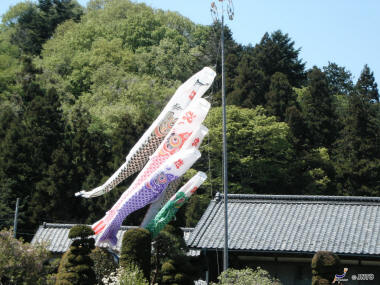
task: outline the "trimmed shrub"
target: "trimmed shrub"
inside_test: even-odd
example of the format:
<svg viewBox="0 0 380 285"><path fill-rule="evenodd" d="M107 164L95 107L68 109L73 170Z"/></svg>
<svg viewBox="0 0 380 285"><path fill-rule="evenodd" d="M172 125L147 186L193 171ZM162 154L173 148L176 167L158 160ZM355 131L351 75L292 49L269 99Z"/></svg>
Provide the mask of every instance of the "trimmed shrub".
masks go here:
<svg viewBox="0 0 380 285"><path fill-rule="evenodd" d="M331 284L333 280L335 275L341 271L341 263L339 257L335 254L331 252L327 251L318 251L313 257L311 262L312 274L312 285L318 285Z"/></svg>
<svg viewBox="0 0 380 285"><path fill-rule="evenodd" d="M187 256L178 256L174 259L170 259L164 263L161 268L162 280L162 285L174 285L176 284L189 285L194 283L194 269Z"/></svg>
<svg viewBox="0 0 380 285"><path fill-rule="evenodd" d="M69 233L68 237L71 239L79 238L83 239L89 236L91 236L95 234L91 227L90 227L86 225L77 225L73 227L72 227Z"/></svg>
<svg viewBox="0 0 380 285"><path fill-rule="evenodd" d="M151 260L151 235L149 231L140 227L135 229L131 229L126 232L123 237L122 244L120 260L120 266L124 267L126 268L130 266L135 265L141 269L144 274L144 277L148 280L150 280Z"/></svg>
<svg viewBox="0 0 380 285"><path fill-rule="evenodd" d="M160 233L155 239L154 248L154 256L153 263L155 268L155 272L152 280L161 284L172 284L170 285L179 284L193 284L193 280L196 280L200 274L200 268L199 263L192 264L190 257L186 256L186 251L187 249L186 244L183 238L183 231L179 228L169 224Z"/></svg>
<svg viewBox="0 0 380 285"><path fill-rule="evenodd" d="M93 266L93 262L89 255L94 248L95 240L89 237L94 234L94 233L90 227L82 225L77 225L72 228L69 233L69 238L74 239L69 249L63 256L59 267L56 281L56 285L75 284L85 285L86 284L90 285L96 283L96 278L95 273L92 267Z"/></svg>

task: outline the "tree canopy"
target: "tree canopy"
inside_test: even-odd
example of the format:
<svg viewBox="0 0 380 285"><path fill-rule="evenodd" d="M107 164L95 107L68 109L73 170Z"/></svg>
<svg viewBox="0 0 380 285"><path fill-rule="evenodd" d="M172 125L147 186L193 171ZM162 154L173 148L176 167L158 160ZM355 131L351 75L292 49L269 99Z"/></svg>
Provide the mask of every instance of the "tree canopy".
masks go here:
<svg viewBox="0 0 380 285"><path fill-rule="evenodd" d="M21 198L19 225L22 233L33 234L38 224L49 222L93 223L103 215L132 181L134 177L126 180L110 193L90 200L77 199L73 194L83 189L91 189L101 184L120 166L131 148L153 121L181 83L204 66L215 66L218 76L206 97L213 105L205 122L210 131L201 149L202 157L194 168L208 173L208 179L187 204L177 214L176 226L195 226L212 197L222 186L221 123L221 70L219 33L221 28L220 22L209 26L199 25L175 12L154 9L144 4L123 0L91 0L85 9L73 0L40 0L35 2L25 1L11 7L3 17L0 33L0 214L4 219L0 224L4 228L11 224L16 198ZM380 154L379 150L380 118L379 92L374 72L366 64L356 83L349 69L330 61L327 66L307 68L301 56L300 48L290 35L280 30L266 32L260 41L253 45L243 45L235 41L231 30L225 26L225 60L227 104L228 181L230 193L246 193L379 196ZM128 217L126 223L139 224L146 209L141 209ZM177 263L169 262L167 276L172 276L169 268Z"/></svg>

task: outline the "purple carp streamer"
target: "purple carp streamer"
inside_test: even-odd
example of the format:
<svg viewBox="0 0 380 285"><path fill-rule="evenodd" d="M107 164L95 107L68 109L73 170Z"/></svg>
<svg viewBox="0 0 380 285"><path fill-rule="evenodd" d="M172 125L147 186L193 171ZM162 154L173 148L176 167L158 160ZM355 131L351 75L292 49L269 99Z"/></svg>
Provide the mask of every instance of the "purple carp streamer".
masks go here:
<svg viewBox="0 0 380 285"><path fill-rule="evenodd" d="M113 245L117 244L117 239L116 235L124 219L131 213L143 207L156 199L163 192L170 182L174 181L184 174L194 163L201 156L199 151L194 148L192 149L184 150L177 153L168 159L160 168L150 175L145 184L141 185L138 190L131 193L126 197L121 197L110 211L106 215L103 219L96 223L92 227L96 234L102 233L97 243L108 242Z"/></svg>
<svg viewBox="0 0 380 285"><path fill-rule="evenodd" d="M199 172L194 176L182 187L171 198L157 214L149 223L145 228L151 232L153 238L157 236L162 229L171 221L178 211L194 193L207 178L206 174L203 172Z"/></svg>
<svg viewBox="0 0 380 285"><path fill-rule="evenodd" d="M167 188L156 201L152 202L140 226L145 228L149 222L155 217L158 212L168 201L176 192L180 184L181 179L177 179L175 182L171 183ZM206 126L201 125L199 129L195 133L194 140L192 141L190 146L198 149L201 144L202 144L204 137L208 134L208 130ZM185 149L188 146L184 146Z"/></svg>
<svg viewBox="0 0 380 285"><path fill-rule="evenodd" d="M126 158L126 162L102 185L92 190L87 192L83 190L74 194L86 198L91 198L103 195L111 190L128 177L142 169L149 159L149 157L157 148L172 128L175 123L180 117L183 111L191 102L195 101L205 93L211 85L216 75L216 74L210 67L206 67L195 74L179 87L159 116L130 151Z"/></svg>

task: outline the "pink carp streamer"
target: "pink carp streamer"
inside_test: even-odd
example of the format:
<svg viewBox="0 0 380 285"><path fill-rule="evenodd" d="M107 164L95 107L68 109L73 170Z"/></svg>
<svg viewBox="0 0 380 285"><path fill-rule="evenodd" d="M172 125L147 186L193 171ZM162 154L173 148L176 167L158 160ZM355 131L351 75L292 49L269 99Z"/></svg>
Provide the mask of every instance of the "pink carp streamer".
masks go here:
<svg viewBox="0 0 380 285"><path fill-rule="evenodd" d="M93 225L93 229L96 234L102 233L97 243L108 242L112 245L117 244L117 239L116 235L124 219L131 213L143 207L157 198L165 189L170 182L174 181L184 174L194 163L201 155L197 149L193 148L193 149L184 150L177 153L171 157L158 169L147 178L145 184L141 185L138 190L128 195L127 199L120 198L113 208L109 211L103 219Z"/></svg>
<svg viewBox="0 0 380 285"><path fill-rule="evenodd" d="M168 201L176 192L179 186L180 179L179 178L176 182L170 183L170 184L164 192L160 195L156 201L152 202L140 226L142 227L146 227L149 222L155 217L158 212ZM197 150L202 143L205 136L207 135L208 131L207 127L201 125L199 129L196 132L196 136L195 134L194 139L191 143L191 146L197 148Z"/></svg>
<svg viewBox="0 0 380 285"><path fill-rule="evenodd" d="M131 185L122 195L118 201L106 215L102 220L94 224L93 228L96 234L102 233L101 239L97 242L108 240L113 244L114 238L109 232L113 233L117 225L121 226L120 218L124 215L118 216L121 208L135 209L128 206L128 201L134 201L132 198L136 196L142 189L141 187L151 179L151 175L161 168L166 161L174 155L180 154L191 149L196 150L195 146L203 139L200 127L209 110L211 104L204 99L200 98L191 103L182 113L170 132L165 138L159 147L151 157L149 161ZM153 200L149 200L144 206L157 199L164 189L155 196ZM185 163L182 159L176 163ZM120 217L115 221L116 216ZM170 183L170 176L168 180ZM106 233L101 232L106 231Z"/></svg>
<svg viewBox="0 0 380 285"><path fill-rule="evenodd" d="M93 198L104 194L110 191L124 180L133 174L141 170L148 161L150 157L161 143L172 128L175 123L182 115L183 110L187 108L190 103L195 101L202 96L212 84L216 74L211 68L206 67L192 76L183 84L179 87L159 116L130 151L126 158L126 162L102 185L90 191L83 190L74 194L86 198Z"/></svg>

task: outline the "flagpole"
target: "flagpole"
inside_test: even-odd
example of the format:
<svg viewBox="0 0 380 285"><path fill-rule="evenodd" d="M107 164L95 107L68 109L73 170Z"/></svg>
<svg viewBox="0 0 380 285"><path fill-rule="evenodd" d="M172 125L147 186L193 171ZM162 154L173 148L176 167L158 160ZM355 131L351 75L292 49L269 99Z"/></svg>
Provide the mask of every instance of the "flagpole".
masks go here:
<svg viewBox="0 0 380 285"><path fill-rule="evenodd" d="M227 120L226 111L225 80L224 57L224 0L220 0L222 8L221 13L221 57L222 79L222 107L223 143L223 181L224 203L224 241L223 264L223 271L227 270L229 266L228 251L228 178L227 155L227 147L226 126ZM232 20L234 15L232 0L228 0L227 11L230 20ZM211 11L215 20L219 21L218 16L218 10L215 2L212 2L211 7Z"/></svg>

